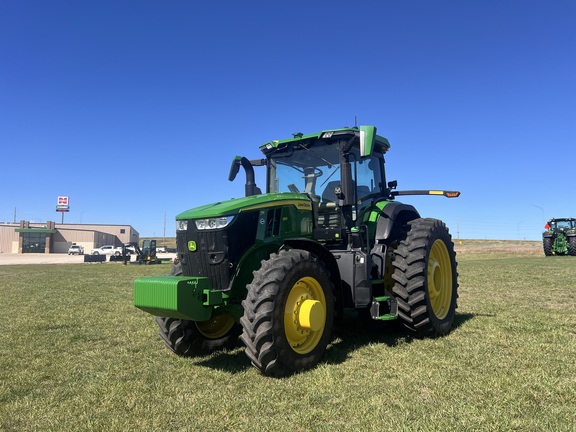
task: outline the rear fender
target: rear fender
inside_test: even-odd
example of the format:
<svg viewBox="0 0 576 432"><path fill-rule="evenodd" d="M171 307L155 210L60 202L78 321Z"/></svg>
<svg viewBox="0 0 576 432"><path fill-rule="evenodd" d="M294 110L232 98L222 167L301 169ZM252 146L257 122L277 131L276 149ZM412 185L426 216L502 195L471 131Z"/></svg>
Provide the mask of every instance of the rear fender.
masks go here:
<svg viewBox="0 0 576 432"><path fill-rule="evenodd" d="M375 241L385 241L394 237L395 229L399 229L408 222L421 217L416 209L411 205L395 202L387 204L380 212L380 216L378 220L375 235Z"/></svg>

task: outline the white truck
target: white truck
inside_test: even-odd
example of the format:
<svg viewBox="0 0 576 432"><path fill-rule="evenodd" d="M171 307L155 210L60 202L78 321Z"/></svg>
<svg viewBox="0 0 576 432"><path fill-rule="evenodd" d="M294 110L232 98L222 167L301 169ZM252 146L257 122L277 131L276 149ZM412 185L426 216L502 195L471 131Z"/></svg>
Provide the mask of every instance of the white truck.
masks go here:
<svg viewBox="0 0 576 432"><path fill-rule="evenodd" d="M98 248L93 249L91 252L92 255L113 255L118 256L122 255L122 247L116 247L112 245L105 245Z"/></svg>
<svg viewBox="0 0 576 432"><path fill-rule="evenodd" d="M69 247L68 251L68 255L76 255L74 254L80 255L84 255L84 247L80 245L74 243Z"/></svg>

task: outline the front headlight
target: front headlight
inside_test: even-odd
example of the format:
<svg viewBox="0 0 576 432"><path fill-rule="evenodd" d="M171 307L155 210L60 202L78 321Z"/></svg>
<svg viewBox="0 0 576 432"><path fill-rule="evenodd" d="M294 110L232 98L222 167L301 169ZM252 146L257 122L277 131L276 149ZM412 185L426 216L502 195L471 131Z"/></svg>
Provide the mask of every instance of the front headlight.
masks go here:
<svg viewBox="0 0 576 432"><path fill-rule="evenodd" d="M198 230L220 229L226 227L231 223L235 216L230 216L228 217L212 218L195 220L195 223Z"/></svg>
<svg viewBox="0 0 576 432"><path fill-rule="evenodd" d="M177 220L176 223L176 230L179 231L187 231L188 220Z"/></svg>

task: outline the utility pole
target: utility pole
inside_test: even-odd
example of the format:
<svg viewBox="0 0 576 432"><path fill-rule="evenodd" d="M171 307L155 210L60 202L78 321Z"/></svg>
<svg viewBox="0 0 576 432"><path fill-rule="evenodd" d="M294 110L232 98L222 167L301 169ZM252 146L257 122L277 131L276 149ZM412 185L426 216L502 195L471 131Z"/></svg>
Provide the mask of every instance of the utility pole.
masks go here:
<svg viewBox="0 0 576 432"><path fill-rule="evenodd" d="M17 215L16 211L17 209L15 206L14 211L14 218L13 222L16 223L16 213Z"/></svg>
<svg viewBox="0 0 576 432"><path fill-rule="evenodd" d="M164 248L166 245L166 239L165 241L166 235L166 212L165 210L164 219L164 228L163 243Z"/></svg>

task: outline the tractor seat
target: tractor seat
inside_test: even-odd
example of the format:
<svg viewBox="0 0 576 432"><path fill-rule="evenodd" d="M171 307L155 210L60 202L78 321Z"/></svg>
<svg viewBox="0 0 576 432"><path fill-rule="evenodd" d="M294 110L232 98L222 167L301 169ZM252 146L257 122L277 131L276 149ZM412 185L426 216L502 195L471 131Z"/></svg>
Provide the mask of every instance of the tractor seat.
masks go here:
<svg viewBox="0 0 576 432"><path fill-rule="evenodd" d="M318 226L326 228L340 228L342 225L342 214L336 203L337 199L335 188L340 187L340 181L333 181L328 183L322 194L322 199L319 205L318 214Z"/></svg>
<svg viewBox="0 0 576 432"><path fill-rule="evenodd" d="M335 189L340 186L340 181L332 181L327 184L327 185L322 194L322 203L326 203L330 202L335 203L337 200Z"/></svg>

